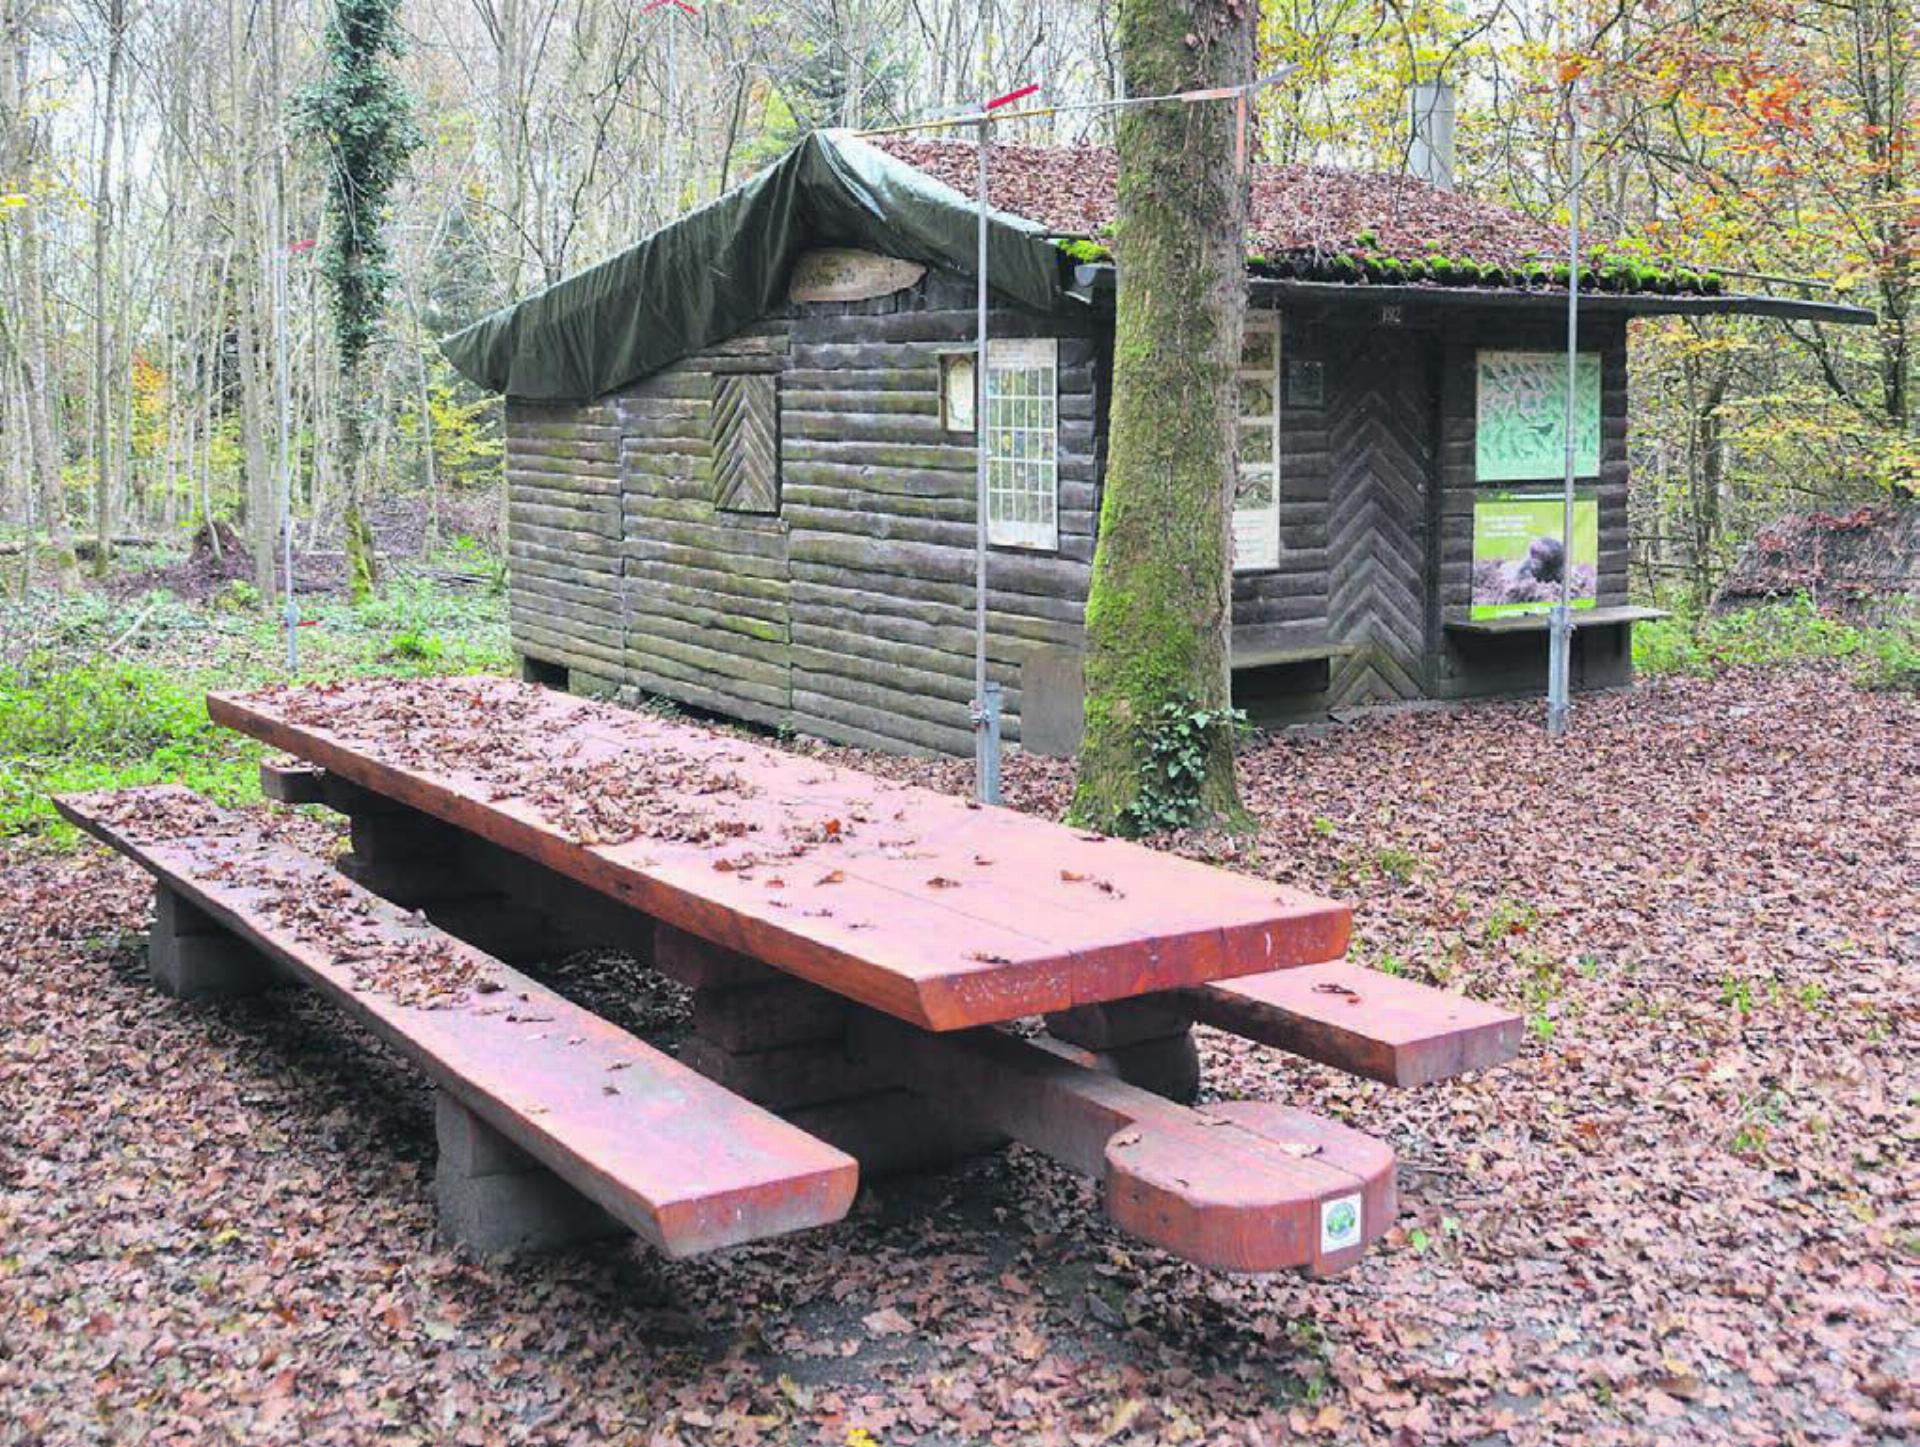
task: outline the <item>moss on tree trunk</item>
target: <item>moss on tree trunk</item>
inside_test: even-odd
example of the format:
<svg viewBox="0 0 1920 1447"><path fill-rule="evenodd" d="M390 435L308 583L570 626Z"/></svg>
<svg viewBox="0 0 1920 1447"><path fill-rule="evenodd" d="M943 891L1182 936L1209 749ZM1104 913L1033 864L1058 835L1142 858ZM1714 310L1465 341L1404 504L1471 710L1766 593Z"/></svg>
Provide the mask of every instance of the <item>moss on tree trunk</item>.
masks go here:
<svg viewBox="0 0 1920 1447"><path fill-rule="evenodd" d="M1235 165L1236 110L1227 102L1145 106L1121 112L1115 245L1118 295L1107 474L1086 616L1086 725L1073 813L1078 823L1122 831L1139 792L1146 728L1165 702L1186 698L1210 710L1229 702L1230 514L1237 447L1236 371L1244 319L1247 182ZM1118 31L1128 92L1137 96L1244 82L1251 76L1254 6L1232 0L1121 0ZM1221 821L1239 815L1229 730L1216 729L1199 795L1203 817Z"/></svg>
<svg viewBox="0 0 1920 1447"><path fill-rule="evenodd" d="M370 601L378 585L378 568L373 533L365 513L365 421L370 408L359 366L344 370L339 416L339 465L344 489L343 515L344 545L350 601L357 605Z"/></svg>

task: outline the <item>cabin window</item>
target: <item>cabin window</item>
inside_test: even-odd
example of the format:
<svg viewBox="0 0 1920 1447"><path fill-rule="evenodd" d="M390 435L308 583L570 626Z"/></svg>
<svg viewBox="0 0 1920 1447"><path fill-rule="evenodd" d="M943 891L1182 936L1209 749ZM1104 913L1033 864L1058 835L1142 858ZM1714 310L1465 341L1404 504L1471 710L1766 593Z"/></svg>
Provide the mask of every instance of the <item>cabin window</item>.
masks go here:
<svg viewBox="0 0 1920 1447"><path fill-rule="evenodd" d="M1239 572L1274 569L1279 565L1279 431L1281 396L1280 343L1278 315L1272 312L1247 314L1240 365L1237 375L1239 423L1239 450L1232 519L1234 569Z"/></svg>
<svg viewBox="0 0 1920 1447"><path fill-rule="evenodd" d="M991 544L1051 551L1058 547L1057 492L1057 343L1052 339L989 340L984 439L987 450L988 492L988 539Z"/></svg>
<svg viewBox="0 0 1920 1447"><path fill-rule="evenodd" d="M709 439L712 449L712 502L721 511L757 514L777 514L780 507L780 463L776 374L769 373L722 374L715 377L709 417Z"/></svg>
<svg viewBox="0 0 1920 1447"><path fill-rule="evenodd" d="M940 359L941 415L943 430L971 435L975 433L977 384L975 363L971 353L944 354Z"/></svg>

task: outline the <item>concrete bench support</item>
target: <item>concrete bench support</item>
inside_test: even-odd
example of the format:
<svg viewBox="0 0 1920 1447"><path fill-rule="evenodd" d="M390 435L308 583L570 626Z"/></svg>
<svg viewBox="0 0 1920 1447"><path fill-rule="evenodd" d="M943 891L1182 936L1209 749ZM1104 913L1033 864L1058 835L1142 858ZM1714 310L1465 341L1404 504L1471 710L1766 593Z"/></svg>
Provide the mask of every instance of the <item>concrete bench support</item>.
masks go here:
<svg viewBox="0 0 1920 1447"><path fill-rule="evenodd" d="M278 983L279 975L271 961L165 883L155 883L155 919L148 941L148 967L151 980L164 994L183 1000L201 1000L258 994Z"/></svg>
<svg viewBox="0 0 1920 1447"><path fill-rule="evenodd" d="M1190 1104L1198 1097L1202 1069L1191 1029L1193 1015L1182 1002L1163 995L1079 1007L1045 1016L1048 1034L1075 1048L1082 1063L1167 1099Z"/></svg>
<svg viewBox="0 0 1920 1447"><path fill-rule="evenodd" d="M480 1253L553 1249L629 1233L625 1227L488 1125L446 1090L435 1094L435 1119L438 1153L434 1187L442 1236Z"/></svg>
<svg viewBox="0 0 1920 1447"><path fill-rule="evenodd" d="M864 1178L942 1166L1002 1147L1006 1137L903 1090L848 1054L846 1032L853 1007L839 996L679 930L661 924L654 932L653 967L693 991L693 1034L680 1049L682 1063L858 1159Z"/></svg>

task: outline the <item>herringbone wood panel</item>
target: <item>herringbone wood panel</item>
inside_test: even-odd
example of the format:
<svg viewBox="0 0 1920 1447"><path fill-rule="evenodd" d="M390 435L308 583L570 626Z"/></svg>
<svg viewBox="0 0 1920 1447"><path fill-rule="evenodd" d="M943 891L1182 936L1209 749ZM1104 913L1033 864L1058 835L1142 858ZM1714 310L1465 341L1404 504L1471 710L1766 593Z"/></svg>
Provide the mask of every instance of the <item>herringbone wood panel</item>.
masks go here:
<svg viewBox="0 0 1920 1447"><path fill-rule="evenodd" d="M713 449L713 502L718 509L737 512L772 513L779 511L779 479L777 401L777 379L771 374L735 374L716 377L709 431Z"/></svg>
<svg viewBox="0 0 1920 1447"><path fill-rule="evenodd" d="M1429 371L1423 343L1402 333L1367 331L1339 363L1338 385L1329 387L1328 427L1331 458L1329 528L1331 567L1329 616L1334 639L1361 647L1335 664L1330 691L1333 706L1420 696L1424 692L1426 612L1427 492L1432 453Z"/></svg>

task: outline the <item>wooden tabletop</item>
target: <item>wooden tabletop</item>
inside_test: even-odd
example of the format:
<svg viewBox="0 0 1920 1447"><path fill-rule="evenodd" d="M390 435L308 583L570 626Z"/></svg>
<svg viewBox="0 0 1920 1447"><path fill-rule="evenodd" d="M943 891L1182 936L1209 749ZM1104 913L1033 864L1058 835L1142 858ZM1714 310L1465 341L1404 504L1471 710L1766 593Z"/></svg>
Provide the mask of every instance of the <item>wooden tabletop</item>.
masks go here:
<svg viewBox="0 0 1920 1447"><path fill-rule="evenodd" d="M1347 947L1348 907L1288 888L1007 810L992 809L718 731L498 679L367 680L208 697L214 720L577 879L662 921L928 1029L949 1030L1338 958Z"/></svg>

